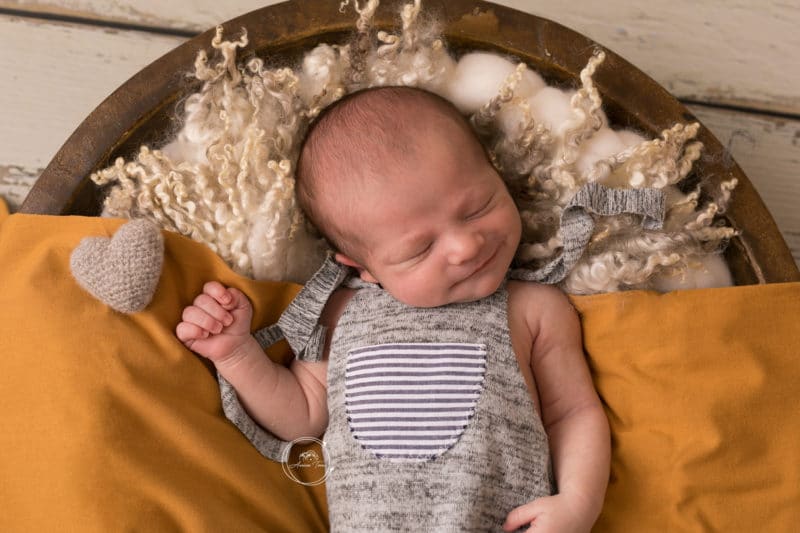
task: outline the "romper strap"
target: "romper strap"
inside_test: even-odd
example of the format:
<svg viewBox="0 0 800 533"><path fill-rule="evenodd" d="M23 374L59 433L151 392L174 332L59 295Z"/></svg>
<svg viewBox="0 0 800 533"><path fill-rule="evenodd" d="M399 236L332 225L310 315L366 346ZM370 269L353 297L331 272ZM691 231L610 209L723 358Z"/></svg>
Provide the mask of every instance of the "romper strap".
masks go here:
<svg viewBox="0 0 800 533"><path fill-rule="evenodd" d="M278 321L277 326L283 333L296 357L301 360L312 361L320 360L324 346L326 328L319 324L319 319L325 306L331 295L342 283L349 273L348 268L335 261L330 253L322 266L312 277L285 310Z"/></svg>
<svg viewBox="0 0 800 533"><path fill-rule="evenodd" d="M285 338L289 344L296 358L308 361L319 361L323 353L326 328L318 324L318 320L330 296L347 277L348 269L329 256L318 271L312 277L285 310L276 324L271 325L255 332L254 337L264 349ZM286 462L292 443L280 439L264 429L253 420L243 407L233 387L218 373L218 378L224 414L237 427L262 455L277 462Z"/></svg>
<svg viewBox="0 0 800 533"><path fill-rule="evenodd" d="M534 271L520 268L511 271L510 278L527 281L534 281L553 285L563 280L579 260L586 248L596 225L592 214L603 216L611 216L625 213L643 215L642 226L647 230L661 229L665 213L665 198L662 190L653 188L631 189L614 189L595 183L590 183L581 188L573 197L562 212L560 224L563 246L562 255Z"/></svg>
<svg viewBox="0 0 800 533"><path fill-rule="evenodd" d="M263 350L285 338L278 324L273 324L256 331L253 335Z"/></svg>
<svg viewBox="0 0 800 533"><path fill-rule="evenodd" d="M344 281L348 274L348 269L334 260L332 256L328 256L320 268L305 285L281 315L277 323L258 330L253 335L264 350L285 337L297 359L314 362L320 360L323 352L326 328L318 323L321 314L330 296Z"/></svg>
<svg viewBox="0 0 800 533"><path fill-rule="evenodd" d="M292 443L280 439L260 426L247 412L242 405L233 386L219 374L217 374L220 389L221 399L224 414L250 442L262 456L277 462L282 462L291 448Z"/></svg>

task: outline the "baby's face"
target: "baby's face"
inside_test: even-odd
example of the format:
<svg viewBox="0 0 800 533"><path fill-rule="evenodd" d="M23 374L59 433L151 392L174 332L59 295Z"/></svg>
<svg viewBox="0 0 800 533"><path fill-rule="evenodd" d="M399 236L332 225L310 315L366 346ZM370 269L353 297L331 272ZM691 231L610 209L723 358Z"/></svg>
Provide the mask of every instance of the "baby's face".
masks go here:
<svg viewBox="0 0 800 533"><path fill-rule="evenodd" d="M387 168L387 179L376 178L357 194L356 207L343 214L342 229L360 234L363 245L363 279L380 283L397 300L416 307L430 307L479 299L493 293L503 281L520 241L521 225L518 211L501 178L475 142L458 142L440 135L430 135L421 142L419 152L410 157L404 168Z"/></svg>

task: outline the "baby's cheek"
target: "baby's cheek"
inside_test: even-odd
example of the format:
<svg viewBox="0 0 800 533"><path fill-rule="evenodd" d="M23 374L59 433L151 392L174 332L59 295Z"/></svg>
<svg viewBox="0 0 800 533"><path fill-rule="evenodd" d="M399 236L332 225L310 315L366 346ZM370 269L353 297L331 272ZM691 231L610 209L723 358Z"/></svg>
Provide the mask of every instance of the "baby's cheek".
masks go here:
<svg viewBox="0 0 800 533"><path fill-rule="evenodd" d="M515 235L518 241L521 234L522 225L521 220L521 216L515 204L514 205L512 200L506 211L507 215L506 226L511 235Z"/></svg>

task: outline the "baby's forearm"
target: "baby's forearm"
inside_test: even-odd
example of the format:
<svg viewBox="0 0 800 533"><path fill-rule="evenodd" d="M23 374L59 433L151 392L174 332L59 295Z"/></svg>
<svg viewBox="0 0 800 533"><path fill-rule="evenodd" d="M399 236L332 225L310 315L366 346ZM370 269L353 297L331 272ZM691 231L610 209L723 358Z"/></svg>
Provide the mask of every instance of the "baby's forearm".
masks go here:
<svg viewBox="0 0 800 533"><path fill-rule="evenodd" d="M294 364L291 370L270 360L263 351L255 338L251 337L234 355L217 364L216 369L234 388L241 403L256 422L279 438L286 440L292 440L299 437L315 437L321 435L327 423L327 410L320 393L318 385L310 374L299 369Z"/></svg>
<svg viewBox="0 0 800 533"><path fill-rule="evenodd" d="M575 410L552 424L547 429L558 490L558 493L570 499L575 510L586 521L587 531L598 517L602 508L609 476L610 462L610 433L607 419L601 405L597 402Z"/></svg>

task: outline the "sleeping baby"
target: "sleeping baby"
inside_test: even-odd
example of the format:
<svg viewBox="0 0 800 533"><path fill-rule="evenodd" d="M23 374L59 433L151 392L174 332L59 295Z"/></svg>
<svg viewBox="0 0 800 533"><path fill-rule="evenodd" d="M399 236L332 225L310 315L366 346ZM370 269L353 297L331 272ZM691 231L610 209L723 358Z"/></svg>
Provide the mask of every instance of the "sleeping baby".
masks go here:
<svg viewBox="0 0 800 533"><path fill-rule="evenodd" d="M520 215L504 183L465 119L447 100L421 89L385 87L351 93L325 110L311 126L301 150L296 173L298 199L308 217L337 251L299 294L277 325L297 356L288 369L271 361L262 351L277 328L251 334L252 305L241 291L211 280L184 313L175 334L190 349L213 362L219 374L233 386L242 405L261 427L284 440L323 435L328 454L327 492L331 531L509 531L530 527L536 531L590 531L601 510L609 474L610 448L609 428L584 357L579 319L565 295L552 286L512 279L509 272L521 235Z"/></svg>

